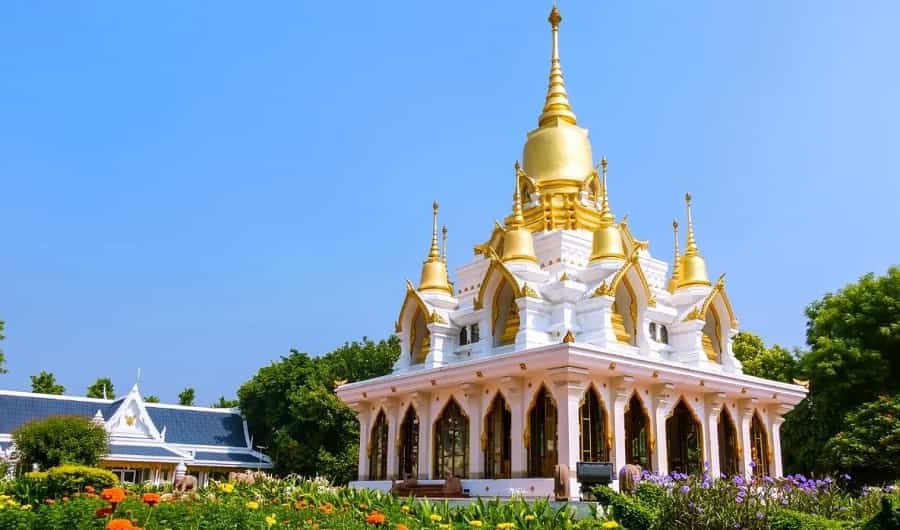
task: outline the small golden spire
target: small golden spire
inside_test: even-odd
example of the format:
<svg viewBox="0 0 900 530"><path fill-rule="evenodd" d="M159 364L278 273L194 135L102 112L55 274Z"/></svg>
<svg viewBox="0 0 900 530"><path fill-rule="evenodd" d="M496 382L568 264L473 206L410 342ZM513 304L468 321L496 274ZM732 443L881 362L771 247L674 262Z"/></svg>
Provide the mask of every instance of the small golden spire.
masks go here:
<svg viewBox="0 0 900 530"><path fill-rule="evenodd" d="M423 292L440 292L452 294L452 288L450 285L448 273L445 261L438 244L438 213L439 205L436 200L433 204L433 217L432 238L428 256L423 263L422 273L420 281L419 290Z"/></svg>
<svg viewBox="0 0 900 530"><path fill-rule="evenodd" d="M576 118L569 102L560 62L558 46L558 31L562 18L557 7L554 5L548 17L552 30L552 41L551 64L547 94L543 111L539 119L539 126L544 126L560 120L576 125Z"/></svg>
<svg viewBox="0 0 900 530"><path fill-rule="evenodd" d="M614 223L614 217L609 206L608 194L607 175L608 162L605 156L601 160L602 177L601 186L601 223L608 224Z"/></svg>
<svg viewBox="0 0 900 530"><path fill-rule="evenodd" d="M674 238L674 252L673 265L671 277L668 285L668 289L670 292L674 291L677 287L680 275L681 267L681 258L680 253L678 231L679 225L676 219L672 223Z"/></svg>
<svg viewBox="0 0 900 530"><path fill-rule="evenodd" d="M607 174L608 162L604 155L601 161L602 176L601 187L601 217L599 225L593 235L592 251L589 262L610 258L625 259L625 250L621 233L615 223L615 218L609 207L608 194Z"/></svg>
<svg viewBox="0 0 900 530"><path fill-rule="evenodd" d="M687 236L685 254L680 258L681 267L677 284L678 288L693 286L706 286L710 285L705 259L700 255L694 233L691 203L692 198L689 192L685 196L685 200L687 212Z"/></svg>
<svg viewBox="0 0 900 530"><path fill-rule="evenodd" d="M538 262L535 254L532 235L530 231L524 227L524 219L522 211L521 195L517 176L515 191L513 195L513 213L506 223L503 247L503 261L519 261ZM519 170L517 162L515 170Z"/></svg>
<svg viewBox="0 0 900 530"><path fill-rule="evenodd" d="M442 242L441 246L442 252L442 260L445 264L447 261L447 243L448 229L445 224L442 228Z"/></svg>

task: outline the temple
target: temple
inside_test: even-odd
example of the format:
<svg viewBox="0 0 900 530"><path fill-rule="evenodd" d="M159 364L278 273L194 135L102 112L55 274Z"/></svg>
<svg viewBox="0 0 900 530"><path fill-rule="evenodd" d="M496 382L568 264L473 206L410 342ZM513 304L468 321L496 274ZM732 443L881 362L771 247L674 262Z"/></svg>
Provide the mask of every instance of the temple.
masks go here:
<svg viewBox="0 0 900 530"><path fill-rule="evenodd" d="M571 470L568 491L577 493L576 462L612 462L616 470L629 463L653 472L782 475L780 430L784 415L806 396L806 388L745 375L731 348L739 326L722 276L711 282L695 231L691 195L685 195L685 241L682 253L677 222L673 222L674 250L672 265L651 255L648 242L635 237L624 218L617 219L612 210L606 158L595 165L587 129L580 127L568 96L559 55L558 36L562 17L555 6L549 16L552 38L549 84L537 127L527 134L521 164L516 161L511 176L512 208L502 223L495 223L487 241L474 247L474 258L456 270L455 283L449 279L445 243L439 245L438 204L434 203L431 242L418 285L408 282L395 327L402 351L391 375L340 385L336 394L357 412L360 425L359 487L388 489L394 480L414 478L423 484L438 484L452 476L472 495L552 496L555 476L561 468Z"/></svg>

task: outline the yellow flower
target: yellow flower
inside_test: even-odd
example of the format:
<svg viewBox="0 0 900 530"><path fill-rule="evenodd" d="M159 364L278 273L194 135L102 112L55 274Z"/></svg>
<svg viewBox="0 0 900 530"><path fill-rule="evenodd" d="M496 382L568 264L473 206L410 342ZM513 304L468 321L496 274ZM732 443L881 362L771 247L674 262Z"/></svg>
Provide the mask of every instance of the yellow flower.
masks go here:
<svg viewBox="0 0 900 530"><path fill-rule="evenodd" d="M474 528L480 528L484 525L483 524L480 520L473 520L469 522L469 525Z"/></svg>
<svg viewBox="0 0 900 530"><path fill-rule="evenodd" d="M606 529L610 529L619 528L620 526L617 522L613 521L607 521L602 524L602 528Z"/></svg>
<svg viewBox="0 0 900 530"><path fill-rule="evenodd" d="M410 507L407 505L405 505L401 507L401 512L405 513L409 513L410 511Z"/></svg>
<svg viewBox="0 0 900 530"><path fill-rule="evenodd" d="M527 522L533 521L536 519L535 515L529 514L524 517L525 521L529 521Z"/></svg>
<svg viewBox="0 0 900 530"><path fill-rule="evenodd" d="M496 525L497 530L512 530L515 528L515 524L511 522L503 522Z"/></svg>
<svg viewBox="0 0 900 530"><path fill-rule="evenodd" d="M430 520L434 522L438 522L442 520L442 518L440 515L436 514L432 514L430 517Z"/></svg>
<svg viewBox="0 0 900 530"><path fill-rule="evenodd" d="M32 509L32 506L29 504L25 504L21 506L20 509L24 511L28 511Z"/></svg>
<svg viewBox="0 0 900 530"><path fill-rule="evenodd" d="M218 487L220 491L224 492L225 493L231 493L234 491L234 487L235 487L233 483L220 483Z"/></svg>
<svg viewBox="0 0 900 530"><path fill-rule="evenodd" d="M253 500L246 502L246 507L251 510L257 510L259 507L259 503L256 501L251 501Z"/></svg>
<svg viewBox="0 0 900 530"><path fill-rule="evenodd" d="M265 518L265 522L270 526L272 526L276 524L277 523L277 519L275 515L271 514Z"/></svg>
<svg viewBox="0 0 900 530"><path fill-rule="evenodd" d="M450 530L451 528L452 527L448 524L440 524L439 526L439 530Z"/></svg>

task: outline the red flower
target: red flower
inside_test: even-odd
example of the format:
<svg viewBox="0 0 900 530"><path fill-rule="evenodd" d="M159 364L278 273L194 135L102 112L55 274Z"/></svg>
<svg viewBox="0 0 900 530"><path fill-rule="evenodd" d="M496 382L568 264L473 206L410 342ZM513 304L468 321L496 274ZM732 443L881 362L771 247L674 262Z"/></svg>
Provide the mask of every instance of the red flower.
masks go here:
<svg viewBox="0 0 900 530"><path fill-rule="evenodd" d="M121 488L107 488L102 491L100 495L102 499L106 500L113 504L117 504L122 502L125 498L125 491Z"/></svg>
<svg viewBox="0 0 900 530"><path fill-rule="evenodd" d="M95 517L99 518L103 518L108 516L112 514L114 510L111 506L107 506L99 509L95 511Z"/></svg>
<svg viewBox="0 0 900 530"><path fill-rule="evenodd" d="M160 494L156 493L144 493L142 496L142 502L152 507L160 503L161 499Z"/></svg>

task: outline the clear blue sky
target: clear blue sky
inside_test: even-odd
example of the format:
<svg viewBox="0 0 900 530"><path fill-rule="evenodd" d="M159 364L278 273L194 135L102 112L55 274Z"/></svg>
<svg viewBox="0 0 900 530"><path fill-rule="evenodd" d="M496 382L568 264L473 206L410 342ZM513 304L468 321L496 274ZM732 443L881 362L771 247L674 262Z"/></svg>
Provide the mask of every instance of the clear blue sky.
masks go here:
<svg viewBox="0 0 900 530"><path fill-rule="evenodd" d="M487 238L493 219L508 212L514 163L541 107L549 68L548 2L151 2L38 2L5 2L0 13L0 318L7 322L8 375L0 376L0 388L28 389L30 375L51 369L71 393L80 393L98 376L110 375L121 393L143 368L143 390L171 401L184 386L196 386L200 404L230 395L259 368L294 347L317 355L363 335L379 339L390 334L407 278L417 279L428 246L431 199L438 198L450 230L449 259L453 268L471 258L471 246ZM580 122L590 129L596 156L609 156L612 206L617 215L628 213L637 236L651 241L651 253L667 260L671 254L670 221L683 213L682 194L694 192L698 240L713 275L728 272L729 290L743 327L789 347L804 343L805 304L869 271L881 272L900 260L898 194L900 3L889 1L646 2L562 0L561 52L571 100Z"/></svg>

